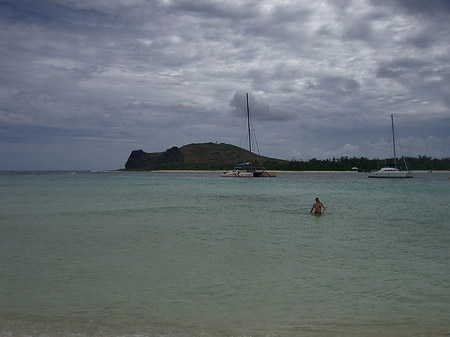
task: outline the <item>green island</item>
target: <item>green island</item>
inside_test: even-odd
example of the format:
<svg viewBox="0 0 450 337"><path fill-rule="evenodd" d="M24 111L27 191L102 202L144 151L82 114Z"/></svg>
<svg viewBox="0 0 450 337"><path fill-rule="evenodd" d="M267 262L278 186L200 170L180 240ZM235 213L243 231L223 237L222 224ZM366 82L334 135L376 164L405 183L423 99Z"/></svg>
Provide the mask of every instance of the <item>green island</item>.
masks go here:
<svg viewBox="0 0 450 337"><path fill-rule="evenodd" d="M142 150L132 151L125 165L125 171L181 170L225 170L232 169L236 164L249 161L250 152L234 145L210 142L185 145L181 147L173 147L163 152L147 153ZM259 166L270 170L287 171L351 171L355 166L360 171L369 171L377 169L385 162L391 163L394 159L370 159L363 157L344 157L321 160L313 158L307 161L299 160L283 160L252 154L254 166ZM450 158L437 159L425 156L405 157L409 170L450 170Z"/></svg>

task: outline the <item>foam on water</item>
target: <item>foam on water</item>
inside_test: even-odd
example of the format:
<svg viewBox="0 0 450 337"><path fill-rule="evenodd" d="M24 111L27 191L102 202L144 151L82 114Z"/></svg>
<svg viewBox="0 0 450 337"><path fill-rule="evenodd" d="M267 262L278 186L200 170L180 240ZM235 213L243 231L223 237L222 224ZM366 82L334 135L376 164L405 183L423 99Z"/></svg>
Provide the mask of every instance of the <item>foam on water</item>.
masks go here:
<svg viewBox="0 0 450 337"><path fill-rule="evenodd" d="M186 173L78 172L74 175L60 172L22 174L0 173L1 282L0 297L2 305L0 311L1 336L355 336L442 336L450 334L450 278L449 257L450 233L448 203L450 192L448 173L418 174L418 178L399 181L368 179L366 175L354 173L281 173L274 179L228 179L219 177L219 173ZM326 214L318 217L308 214L317 195L327 206Z"/></svg>

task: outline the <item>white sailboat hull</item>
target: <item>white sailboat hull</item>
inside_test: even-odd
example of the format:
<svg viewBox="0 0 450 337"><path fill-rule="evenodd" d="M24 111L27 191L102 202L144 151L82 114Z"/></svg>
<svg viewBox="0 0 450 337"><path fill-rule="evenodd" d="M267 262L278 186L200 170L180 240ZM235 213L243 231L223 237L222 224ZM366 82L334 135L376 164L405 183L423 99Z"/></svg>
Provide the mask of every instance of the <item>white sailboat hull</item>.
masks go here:
<svg viewBox="0 0 450 337"><path fill-rule="evenodd" d="M234 171L226 171L221 174L222 177L233 177L244 178L253 177L253 173L244 171L232 170Z"/></svg>
<svg viewBox="0 0 450 337"><path fill-rule="evenodd" d="M368 177L371 178L413 178L412 172L408 171L401 171L395 168L382 168L381 170L374 172L370 173Z"/></svg>
<svg viewBox="0 0 450 337"><path fill-rule="evenodd" d="M273 171L254 171L254 172L235 170L231 170L233 171L226 171L221 174L222 177L235 177L242 178L261 177L276 177L277 173Z"/></svg>

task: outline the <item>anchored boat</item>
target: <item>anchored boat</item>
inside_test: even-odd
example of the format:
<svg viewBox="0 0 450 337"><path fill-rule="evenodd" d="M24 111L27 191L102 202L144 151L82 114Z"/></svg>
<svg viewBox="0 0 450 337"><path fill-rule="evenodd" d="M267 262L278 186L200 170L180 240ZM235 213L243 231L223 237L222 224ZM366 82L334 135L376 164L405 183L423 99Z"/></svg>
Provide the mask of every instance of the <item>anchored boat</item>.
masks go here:
<svg viewBox="0 0 450 337"><path fill-rule="evenodd" d="M237 164L233 170L223 172L221 176L224 177L240 177L244 178L251 177L276 177L277 173L274 171L268 171L263 168L253 167L252 145L251 138L250 117L250 113L248 97L248 93L246 93L247 120L248 133L249 145L250 158L249 162Z"/></svg>
<svg viewBox="0 0 450 337"><path fill-rule="evenodd" d="M413 178L412 172L409 171L405 160L403 156L402 157L406 167L406 171L397 169L397 164L396 153L395 140L395 136L394 121L392 113L391 115L392 135L393 139L393 143L394 161L393 167L384 167L377 171L371 173L368 177L371 178Z"/></svg>

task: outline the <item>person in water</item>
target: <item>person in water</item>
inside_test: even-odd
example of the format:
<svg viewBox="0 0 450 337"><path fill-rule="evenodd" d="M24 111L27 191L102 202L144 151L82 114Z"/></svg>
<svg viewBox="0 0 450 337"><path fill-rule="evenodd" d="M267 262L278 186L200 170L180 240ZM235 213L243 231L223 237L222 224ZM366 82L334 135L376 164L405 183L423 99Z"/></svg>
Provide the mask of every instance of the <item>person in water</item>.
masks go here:
<svg viewBox="0 0 450 337"><path fill-rule="evenodd" d="M325 212L325 207L323 203L318 199L320 198L316 198L315 201L316 201L313 206L310 212L311 213L312 213L314 209L314 213L316 214L321 214ZM323 211L322 213L322 209L323 207Z"/></svg>

